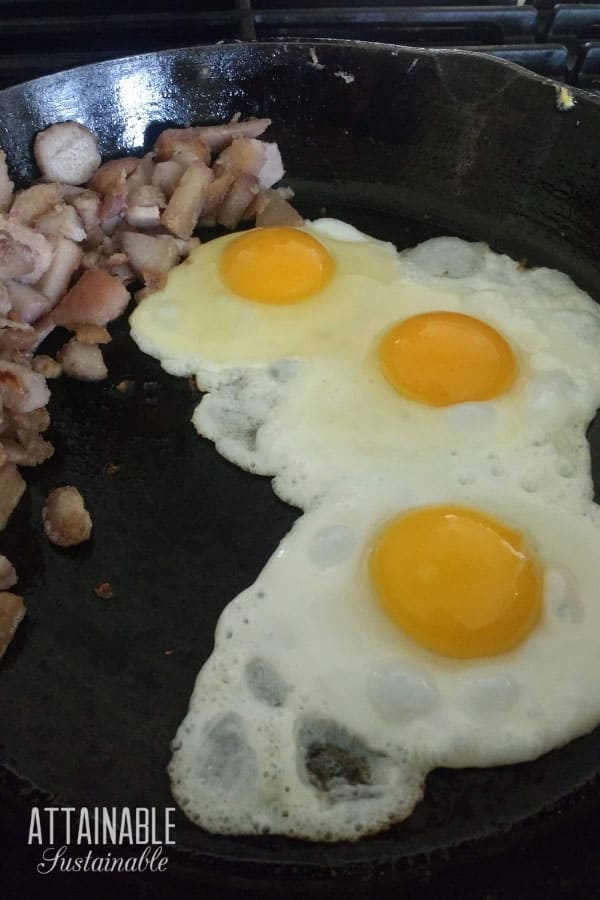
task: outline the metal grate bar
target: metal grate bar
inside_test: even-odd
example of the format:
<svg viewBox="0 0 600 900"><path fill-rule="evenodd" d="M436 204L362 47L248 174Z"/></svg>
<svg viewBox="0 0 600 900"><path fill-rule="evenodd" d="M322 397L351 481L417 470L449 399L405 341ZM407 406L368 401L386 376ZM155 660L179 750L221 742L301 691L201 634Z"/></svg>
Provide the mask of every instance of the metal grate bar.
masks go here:
<svg viewBox="0 0 600 900"><path fill-rule="evenodd" d="M576 84L585 89L600 91L600 42L588 42L581 47L580 54L575 66L574 75Z"/></svg>
<svg viewBox="0 0 600 900"><path fill-rule="evenodd" d="M199 5L198 0L128 0L126 5L113 0L0 0L0 18L3 40L0 49L0 87L71 66L134 53L220 41L309 37L326 37L373 40L412 45L474 49L516 62L538 73L593 89L599 86L600 4L590 2L552 6L552 0L499 0L481 0L475 5L465 5L458 0L423 0L418 6L409 0L351 0L335 6L332 0L210 0Z"/></svg>
<svg viewBox="0 0 600 900"><path fill-rule="evenodd" d="M546 34L548 40L557 40L574 39L578 40L600 38L600 3L592 4L579 4L559 5L555 6L550 17Z"/></svg>
<svg viewBox="0 0 600 900"><path fill-rule="evenodd" d="M478 44L533 41L535 37L537 14L533 7L480 6L452 6L362 7L353 8L339 7L289 10L256 10L254 14L257 37L310 36L335 37L353 37L413 44L436 45Z"/></svg>

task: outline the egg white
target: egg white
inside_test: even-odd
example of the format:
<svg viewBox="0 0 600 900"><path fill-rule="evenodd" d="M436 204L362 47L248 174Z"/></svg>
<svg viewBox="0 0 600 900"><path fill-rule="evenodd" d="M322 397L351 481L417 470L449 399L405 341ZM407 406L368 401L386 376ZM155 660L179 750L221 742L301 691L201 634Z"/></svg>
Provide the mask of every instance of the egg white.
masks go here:
<svg viewBox="0 0 600 900"><path fill-rule="evenodd" d="M336 501L323 504L300 518L252 585L225 608L216 630L215 649L197 678L188 713L175 738L170 773L175 798L191 820L212 831L227 833L273 832L316 840L355 839L408 816L421 796L424 777L434 767L488 766L529 760L590 730L600 720L600 655L598 651L600 608L598 601L600 520L592 504L578 516L560 514L555 508L526 497L516 501L499 490L475 491L472 487L450 488L423 469L404 485L373 477ZM408 508L436 502L462 503L482 509L527 532L545 568L543 619L524 642L511 652L484 659L455 660L427 651L404 635L382 610L371 586L366 564L370 542L383 523ZM366 783L352 785L339 778L320 790L306 768L307 750L328 743L369 763Z"/></svg>
<svg viewBox="0 0 600 900"><path fill-rule="evenodd" d="M220 254L232 235L199 247L187 262L170 273L167 287L143 301L131 318L132 334L142 349L158 357L170 373L195 376L206 395L193 416L195 426L227 458L249 471L276 476L275 488L282 497L305 508L335 480L350 478L364 466L408 468L420 455L460 454L466 479L500 478L519 491L542 491L567 504L591 497L590 465L585 430L600 402L600 309L567 276L547 270L523 270L515 261L492 252L485 244L470 244L455 238L436 238L398 255L390 244L375 240L336 220L325 219L304 226L328 248L337 263L332 281L311 300L285 308L252 303L230 293L221 281L218 269ZM485 320L509 341L521 367L515 386L495 400L434 408L401 397L384 379L376 351L383 333L403 318L434 310L461 312Z"/></svg>
<svg viewBox="0 0 600 900"><path fill-rule="evenodd" d="M355 839L408 815L421 795L425 774L436 766L484 766L528 760L591 729L600 719L600 673L597 545L600 521L593 499L586 429L600 401L600 311L567 276L546 269L528 270L485 246L450 238L435 239L403 253L329 218L304 225L333 254L337 267L330 284L309 301L288 307L263 306L231 295L217 272L221 250L233 235L202 246L169 275L166 287L142 302L131 318L132 333L139 346L175 375L194 375L205 394L193 417L194 425L224 456L248 471L273 476L276 493L305 511L255 582L226 607L218 624L214 652L199 673L187 716L177 732L170 769L174 796L189 818L212 831L231 833L273 832L316 839ZM511 653L483 660L450 660L416 646L391 623L374 598L365 565L367 542L383 522L405 509L436 502L465 503L495 515L529 534L546 568L544 617L530 637ZM517 356L520 373L512 390L492 401L434 409L405 399L392 390L379 369L376 347L384 332L402 318L433 310L459 311L483 320L501 332ZM319 791L305 764L308 747L335 744L341 752L361 758L369 772L368 783L351 785L340 779Z"/></svg>

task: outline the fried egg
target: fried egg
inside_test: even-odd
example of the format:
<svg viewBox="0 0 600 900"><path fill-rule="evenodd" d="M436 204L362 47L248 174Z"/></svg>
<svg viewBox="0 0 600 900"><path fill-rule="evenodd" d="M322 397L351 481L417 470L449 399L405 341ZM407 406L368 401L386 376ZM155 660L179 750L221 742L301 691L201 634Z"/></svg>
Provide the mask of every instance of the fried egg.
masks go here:
<svg viewBox="0 0 600 900"><path fill-rule="evenodd" d="M600 719L600 693L584 689L600 679L600 655L594 638L600 619L594 592L600 570L594 550L600 534L600 518L594 505L585 431L600 401L600 311L565 275L545 269L527 270L483 245L450 238L434 239L402 253L336 220L322 219L299 228L256 229L203 244L169 275L166 286L142 302L130 319L135 342L175 375L194 375L205 394L193 416L194 425L222 455L249 471L273 476L276 493L305 511L254 583L223 610L212 654L199 673L188 713L174 740L170 773L174 797L191 820L214 832L277 833L317 840L355 839L408 816L422 794L425 776L434 766L486 766L528 760L591 729Z"/></svg>
<svg viewBox="0 0 600 900"><path fill-rule="evenodd" d="M328 490L334 472L347 479L365 466L405 468L415 457L459 454L463 460L461 479L499 478L522 491L543 489L565 504L590 496L591 486L585 430L600 401L600 313L593 301L562 274L542 269L528 271L482 244L470 244L454 238L434 239L402 253L336 220L322 219L299 228L266 228L224 237L201 246L169 275L166 287L144 300L131 317L132 334L138 345L174 374L195 375L205 395L193 418L195 426L224 456L249 471L276 476L275 488L281 497L304 508Z"/></svg>
<svg viewBox="0 0 600 900"><path fill-rule="evenodd" d="M353 840L407 817L422 795L425 776L434 767L490 766L529 760L590 730L600 719L600 679L598 580L600 521L591 503L576 517L528 497L507 497L499 490L450 489L442 478L432 480L424 467L404 483L374 477L334 503L326 503L301 516L254 583L225 608L218 623L214 651L198 676L187 716L177 731L169 770L175 798L186 814L203 828L222 833L277 833L316 840Z"/></svg>

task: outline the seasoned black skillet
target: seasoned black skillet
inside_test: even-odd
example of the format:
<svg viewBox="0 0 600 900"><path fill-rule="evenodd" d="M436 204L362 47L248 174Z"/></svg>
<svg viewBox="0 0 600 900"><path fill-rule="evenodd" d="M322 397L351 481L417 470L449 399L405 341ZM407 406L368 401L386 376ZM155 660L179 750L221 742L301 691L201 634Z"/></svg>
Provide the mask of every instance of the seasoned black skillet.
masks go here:
<svg viewBox="0 0 600 900"><path fill-rule="evenodd" d="M2 822L21 833L31 802L81 806L172 806L165 771L171 738L185 711L196 672L211 650L215 619L228 600L252 581L298 513L275 499L268 482L234 469L196 435L188 420L198 397L189 383L163 374L156 362L137 353L122 321L106 354L110 375L106 384L57 383L52 397L54 459L29 474L30 491L2 537L2 549L17 565L30 613L0 667L0 803ZM301 211L309 217L326 211L402 247L443 232L488 241L496 250L564 270L600 301L600 161L600 103L577 92L572 110L559 111L555 86L514 66L458 51L438 52L364 43L319 41L310 43L240 44L179 50L105 63L45 78L0 92L0 140L20 184L35 176L30 153L34 133L52 122L75 118L98 132L104 157L142 150L165 124L226 121L235 113L273 117L270 139L278 140ZM429 776L426 797L406 823L360 843L323 846L285 840L210 836L178 817L170 871L205 885L261 888L268 895L327 896L410 883L426 872L451 864L464 865L552 827L559 819L595 802L600 764L600 730L532 763L486 770L438 771ZM67 553L51 549L40 534L40 507L48 489L60 483L77 483L86 497L94 519L93 543ZM113 584L114 600L99 600L92 588L105 580ZM123 394L115 386L126 378L133 383Z"/></svg>

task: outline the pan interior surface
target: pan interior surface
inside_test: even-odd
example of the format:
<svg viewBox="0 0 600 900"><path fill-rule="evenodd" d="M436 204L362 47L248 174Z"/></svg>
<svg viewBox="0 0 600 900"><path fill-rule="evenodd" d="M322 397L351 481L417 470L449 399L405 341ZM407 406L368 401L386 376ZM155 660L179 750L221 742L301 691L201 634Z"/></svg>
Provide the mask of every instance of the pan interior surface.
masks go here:
<svg viewBox="0 0 600 900"><path fill-rule="evenodd" d="M30 611L0 667L1 795L19 796L17 773L64 803L79 806L173 806L165 771L171 738L184 715L197 670L212 651L215 622L225 604L252 582L299 513L274 497L268 479L254 477L230 465L197 436L189 420L199 397L191 383L165 374L156 361L137 352L124 319L113 327L113 341L106 350L109 381L96 385L62 381L53 386L51 406L54 459L27 474L30 489L3 536L3 550L21 574L20 587ZM103 157L142 151L165 125L225 121L237 113L272 117L268 138L279 144L299 210L307 217L329 214L402 248L443 233L487 242L498 251L563 270L599 300L600 214L594 202L600 192L600 103L580 97L571 113L557 110L555 86L509 65L459 52L439 53L348 42L315 42L193 48L105 63L43 79L0 93L0 142L21 185L35 175L30 156L34 133L52 122L74 117L98 132ZM445 861L449 851L503 843L547 826L557 805L572 804L599 775L600 734L600 729L532 763L484 770L436 771L429 776L424 799L407 822L356 844L314 845L277 838L220 837L204 833L177 814L176 834L181 866L211 873L225 865L239 877L306 877L318 881L334 870L342 875L410 874L420 860ZM87 501L95 525L91 544L60 553L44 541L39 514L47 491L61 483L77 484ZM100 600L93 589L108 580L115 598ZM599 460L597 428L590 430L594 474Z"/></svg>

